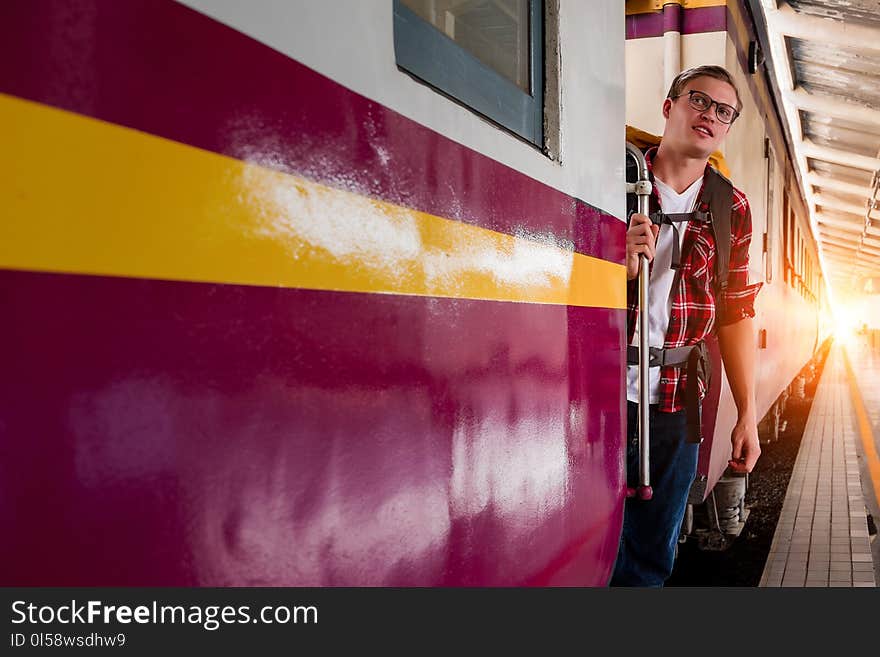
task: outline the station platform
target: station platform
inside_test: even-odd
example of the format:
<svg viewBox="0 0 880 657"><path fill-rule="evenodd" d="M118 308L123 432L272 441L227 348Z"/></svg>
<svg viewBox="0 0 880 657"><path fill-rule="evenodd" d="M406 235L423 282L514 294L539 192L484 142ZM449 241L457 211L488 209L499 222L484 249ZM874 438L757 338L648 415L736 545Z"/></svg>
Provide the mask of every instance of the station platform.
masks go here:
<svg viewBox="0 0 880 657"><path fill-rule="evenodd" d="M851 344L833 344L816 391L771 547L759 585L765 587L876 587L877 581L867 518L866 497L871 505L876 505L876 491L880 488L875 429L880 412L880 356L869 342L856 338Z"/></svg>

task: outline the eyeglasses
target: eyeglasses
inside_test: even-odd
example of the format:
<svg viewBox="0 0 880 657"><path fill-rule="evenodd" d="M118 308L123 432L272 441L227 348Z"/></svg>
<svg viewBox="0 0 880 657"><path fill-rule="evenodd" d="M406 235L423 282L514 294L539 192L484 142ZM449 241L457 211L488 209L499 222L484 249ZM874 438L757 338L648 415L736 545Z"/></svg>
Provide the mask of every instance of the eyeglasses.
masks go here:
<svg viewBox="0 0 880 657"><path fill-rule="evenodd" d="M700 112L705 112L715 105L715 114L719 121L725 124L731 124L740 114L733 106L713 100L710 96L700 91L694 90L687 91L689 105L694 109ZM678 98L685 94L680 94L672 98L673 100Z"/></svg>

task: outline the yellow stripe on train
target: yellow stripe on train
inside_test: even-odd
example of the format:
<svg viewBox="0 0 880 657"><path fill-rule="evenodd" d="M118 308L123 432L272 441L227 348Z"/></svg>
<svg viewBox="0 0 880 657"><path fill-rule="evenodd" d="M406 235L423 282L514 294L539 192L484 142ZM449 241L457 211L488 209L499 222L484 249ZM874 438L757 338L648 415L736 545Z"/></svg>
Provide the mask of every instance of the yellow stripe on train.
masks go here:
<svg viewBox="0 0 880 657"><path fill-rule="evenodd" d="M358 292L397 294L619 308L625 308L625 267L530 239L508 235L386 203L124 127L0 94L0 123L5 130L0 172L0 201L4 218L0 225L0 267L9 269Z"/></svg>

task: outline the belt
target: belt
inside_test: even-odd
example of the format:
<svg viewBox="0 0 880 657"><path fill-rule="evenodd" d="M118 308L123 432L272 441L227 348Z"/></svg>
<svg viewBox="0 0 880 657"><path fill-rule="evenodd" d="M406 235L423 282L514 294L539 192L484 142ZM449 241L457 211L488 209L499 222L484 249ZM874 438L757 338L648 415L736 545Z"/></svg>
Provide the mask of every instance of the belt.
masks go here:
<svg viewBox="0 0 880 657"><path fill-rule="evenodd" d="M688 442L695 443L702 443L702 423L698 381L702 379L707 390L711 379L711 363L705 341L701 341L695 345L676 348L665 348L649 347L649 367L665 366L676 367L687 366L687 386L685 391L688 432ZM639 348L629 344L627 351L627 362L631 365L639 365Z"/></svg>
<svg viewBox="0 0 880 657"><path fill-rule="evenodd" d="M687 364L688 360L693 350L699 348L699 344L676 348L665 348L649 347L649 367L668 366L679 366ZM639 364L639 351L637 346L629 345L627 349L627 356L628 364L635 365Z"/></svg>

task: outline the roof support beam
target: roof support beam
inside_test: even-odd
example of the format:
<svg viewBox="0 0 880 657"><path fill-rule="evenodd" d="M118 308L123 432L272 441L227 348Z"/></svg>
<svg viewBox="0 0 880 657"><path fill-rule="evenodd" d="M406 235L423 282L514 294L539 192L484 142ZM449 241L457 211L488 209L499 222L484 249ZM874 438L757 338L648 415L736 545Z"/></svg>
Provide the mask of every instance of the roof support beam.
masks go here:
<svg viewBox="0 0 880 657"><path fill-rule="evenodd" d="M876 276L878 272L862 265L846 266L841 263L831 272L829 272L829 278L848 284L854 276ZM836 284L834 287L837 288Z"/></svg>
<svg viewBox="0 0 880 657"><path fill-rule="evenodd" d="M870 195L871 191L870 187L866 185L860 185L826 177L814 172L807 174L807 182L812 185L820 187L824 190L838 192L866 198ZM880 125L880 119L878 119L878 125Z"/></svg>
<svg viewBox="0 0 880 657"><path fill-rule="evenodd" d="M854 238L829 234L822 235L822 243L831 246L839 246L849 248L852 255L854 255L858 244L859 238L858 236ZM880 242L872 240L870 241L866 240L862 248L865 253L871 255L876 251L876 255L880 255Z"/></svg>
<svg viewBox="0 0 880 657"><path fill-rule="evenodd" d="M860 216L863 222L868 209L866 201L864 205L859 205L855 203L851 203L834 198L824 194L814 194L813 199L814 203L818 206L849 213Z"/></svg>
<svg viewBox="0 0 880 657"><path fill-rule="evenodd" d="M837 271L858 270L874 272L880 272L880 268L878 268L876 264L866 260L854 260L851 252L843 251L834 251L830 249L825 251L825 256L826 260L834 264Z"/></svg>
<svg viewBox="0 0 880 657"><path fill-rule="evenodd" d="M873 172L880 169L880 159L818 145L806 139L801 142L800 148L801 152L807 157L845 166L867 170Z"/></svg>
<svg viewBox="0 0 880 657"><path fill-rule="evenodd" d="M865 268L861 266L845 267L841 264L829 274L829 278L841 281L848 282L848 279L854 275L875 275L876 271Z"/></svg>
<svg viewBox="0 0 880 657"><path fill-rule="evenodd" d="M857 264L850 258L842 254L826 253L826 258L832 266L828 268L834 271L829 273L832 277L845 275L855 270L872 271L862 264Z"/></svg>
<svg viewBox="0 0 880 657"><path fill-rule="evenodd" d="M847 247L828 243L823 248L826 259L830 257L836 257L841 260L844 264L849 265L860 264L875 270L879 269L876 263L877 255L865 254L859 257L855 257L855 249L851 246Z"/></svg>
<svg viewBox="0 0 880 657"><path fill-rule="evenodd" d="M861 232L864 230L864 223L863 219L850 221L843 220L820 213L816 216L817 224L820 224L839 227L846 229Z"/></svg>
<svg viewBox="0 0 880 657"><path fill-rule="evenodd" d="M870 127L880 124L880 111L871 108L837 99L823 95L811 94L801 87L786 90L786 98L799 109L818 114L830 116L835 118L858 123L862 123ZM880 32L878 32L878 39L880 39Z"/></svg>
<svg viewBox="0 0 880 657"><path fill-rule="evenodd" d="M841 237L840 238L829 235L824 235L822 238L822 245L843 248L849 250L850 254L854 257L858 242L858 238L856 238L855 243L850 239Z"/></svg>
<svg viewBox="0 0 880 657"><path fill-rule="evenodd" d="M865 263L856 263L850 260L841 260L836 262L836 267L835 271L836 277L842 278L848 275L878 275L878 270L869 266Z"/></svg>
<svg viewBox="0 0 880 657"><path fill-rule="evenodd" d="M850 266L859 265L874 270L880 270L876 262L866 259L854 259L852 250L844 247L838 247L834 245L828 245L825 250L825 257L828 259L836 260L843 264Z"/></svg>
<svg viewBox="0 0 880 657"><path fill-rule="evenodd" d="M880 51L880 30L863 25L847 23L796 12L787 2L778 2L776 11L766 10L768 24L773 30L785 35L802 39L816 40L825 43L873 51Z"/></svg>
<svg viewBox="0 0 880 657"><path fill-rule="evenodd" d="M835 235L826 232L822 236L822 243L831 242L836 242L842 245L849 245L852 249L854 253L862 237L861 233L854 236L843 234L845 235ZM870 243L865 245L869 248L878 248L871 244Z"/></svg>
<svg viewBox="0 0 880 657"><path fill-rule="evenodd" d="M861 231L857 230L853 231L848 231L844 229L825 225L820 223L819 230L821 234L857 242L861 235ZM876 231L871 231L865 239L865 244L880 246L880 234Z"/></svg>
<svg viewBox="0 0 880 657"><path fill-rule="evenodd" d="M857 242L859 238L859 232L852 232L841 229L833 228L819 224L819 229L823 236Z"/></svg>
<svg viewBox="0 0 880 657"><path fill-rule="evenodd" d="M860 262L853 259L851 250L837 248L830 246L825 251L825 258L840 265L844 265L848 267L858 266L871 269L877 269L876 265L873 266L865 260Z"/></svg>
<svg viewBox="0 0 880 657"><path fill-rule="evenodd" d="M833 224L850 230L861 231L864 229L864 220L862 216L843 212L824 206L817 209L815 215L817 224L820 223ZM847 218L852 216L852 219Z"/></svg>

